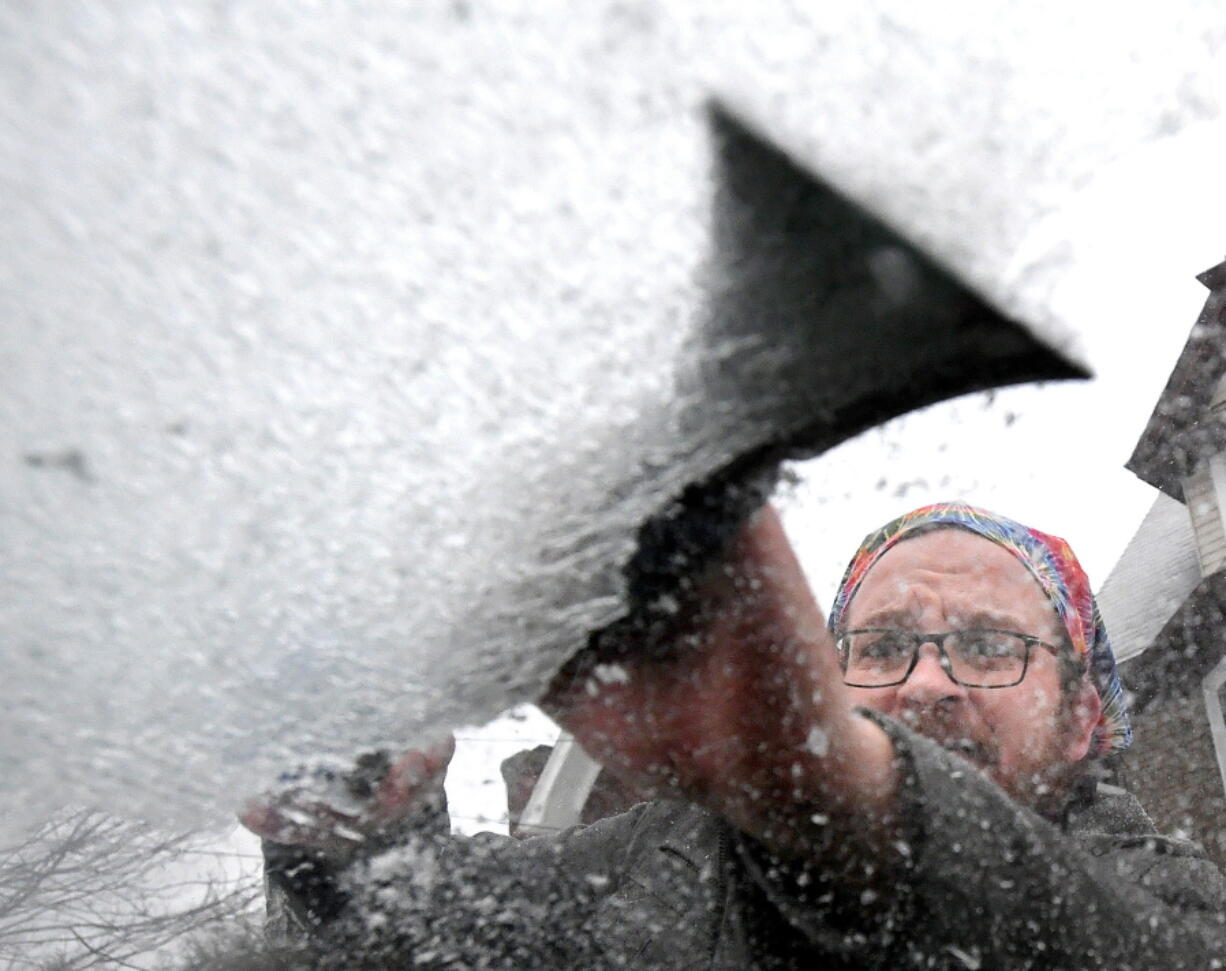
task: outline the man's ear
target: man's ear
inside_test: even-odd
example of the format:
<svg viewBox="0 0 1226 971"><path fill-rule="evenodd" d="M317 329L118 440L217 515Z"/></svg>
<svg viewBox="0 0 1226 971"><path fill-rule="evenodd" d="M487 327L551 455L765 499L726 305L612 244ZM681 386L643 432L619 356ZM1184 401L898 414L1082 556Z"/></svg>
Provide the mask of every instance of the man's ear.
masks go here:
<svg viewBox="0 0 1226 971"><path fill-rule="evenodd" d="M1088 678L1084 678L1070 694L1066 715L1067 735L1066 733L1065 757L1068 762L1076 762L1086 757L1101 714L1101 700L1096 689Z"/></svg>

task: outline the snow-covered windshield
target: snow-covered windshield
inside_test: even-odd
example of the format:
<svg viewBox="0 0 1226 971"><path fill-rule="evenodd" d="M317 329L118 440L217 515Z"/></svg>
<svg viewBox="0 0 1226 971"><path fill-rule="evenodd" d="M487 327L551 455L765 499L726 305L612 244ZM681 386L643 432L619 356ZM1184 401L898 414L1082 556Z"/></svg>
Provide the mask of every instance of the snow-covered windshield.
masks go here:
<svg viewBox="0 0 1226 971"><path fill-rule="evenodd" d="M1222 566L1216 439L1187 432L1217 414L1216 316L1197 317L1223 281L1195 276L1222 258L1223 28L1211 6L1098 10L1052 3L932 13L875 3L720 5L690 3L321 5L136 2L8 5L0 14L0 249L2 628L0 834L19 870L48 847L134 819L169 832L228 829L246 797L331 765L330 786L354 759L458 735L448 788L451 829L547 831L559 818L593 818L655 793L574 758L549 761L559 728L531 706L592 637L651 603L655 621L724 550L767 484L819 609L827 610L848 559L868 530L928 502L965 499L1067 539L1085 566L1122 661L1138 658L1138 714L1170 728L1105 784L1139 790L1161 825L1224 852L1212 831L1226 751L1216 650L1175 635L1214 626L1204 584ZM259 846L226 834L207 846L258 871ZM169 841L153 884L177 887L182 843ZM613 689L639 676L605 657L587 673ZM82 942L55 927L37 945L68 954Z"/></svg>

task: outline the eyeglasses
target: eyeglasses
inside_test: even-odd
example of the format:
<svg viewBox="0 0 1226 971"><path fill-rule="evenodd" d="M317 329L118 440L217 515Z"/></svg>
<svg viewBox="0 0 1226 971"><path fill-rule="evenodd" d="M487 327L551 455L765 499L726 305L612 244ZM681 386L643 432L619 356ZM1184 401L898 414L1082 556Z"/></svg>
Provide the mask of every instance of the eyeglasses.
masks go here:
<svg viewBox="0 0 1226 971"><path fill-rule="evenodd" d="M1019 684L1025 677L1032 650L1037 644L1058 657L1060 648L1038 638L1017 632L992 629L972 629L939 633L921 633L887 629L866 628L841 631L836 636L836 644L844 674L844 683L854 687L873 688L894 686L906 682L917 665L920 646L930 642L937 648L940 664L952 681L965 687L1004 688Z"/></svg>

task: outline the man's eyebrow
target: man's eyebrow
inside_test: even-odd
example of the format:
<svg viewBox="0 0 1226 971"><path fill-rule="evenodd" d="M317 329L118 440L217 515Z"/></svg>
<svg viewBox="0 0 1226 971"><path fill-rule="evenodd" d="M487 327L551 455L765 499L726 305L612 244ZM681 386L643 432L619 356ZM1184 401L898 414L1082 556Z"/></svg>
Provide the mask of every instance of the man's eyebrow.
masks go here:
<svg viewBox="0 0 1226 971"><path fill-rule="evenodd" d="M858 619L855 625L847 624L842 625L847 628L853 628L896 627L902 629L909 629L914 627L916 618L915 612L904 608L883 608L872 612Z"/></svg>
<svg viewBox="0 0 1226 971"><path fill-rule="evenodd" d="M991 628L1011 630L1020 630L1020 622L1018 617L1007 613L989 610L979 609L958 614L958 628Z"/></svg>

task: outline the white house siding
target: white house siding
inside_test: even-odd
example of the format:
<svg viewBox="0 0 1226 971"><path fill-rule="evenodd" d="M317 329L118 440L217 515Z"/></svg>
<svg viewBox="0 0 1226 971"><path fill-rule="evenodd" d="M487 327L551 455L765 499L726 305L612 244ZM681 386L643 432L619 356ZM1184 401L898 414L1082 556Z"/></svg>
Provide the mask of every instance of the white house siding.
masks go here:
<svg viewBox="0 0 1226 971"><path fill-rule="evenodd" d="M1226 560L1226 530L1223 526L1221 511L1221 500L1224 469L1221 456L1215 456L1210 462L1202 464L1184 483L1185 496L1196 539L1197 550L1203 575L1208 576L1220 569Z"/></svg>
<svg viewBox="0 0 1226 971"><path fill-rule="evenodd" d="M1118 658L1124 660L1145 650L1199 582L1202 576L1196 541L1188 510L1183 504L1159 492L1154 503L1096 596Z"/></svg>

